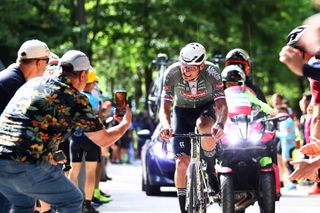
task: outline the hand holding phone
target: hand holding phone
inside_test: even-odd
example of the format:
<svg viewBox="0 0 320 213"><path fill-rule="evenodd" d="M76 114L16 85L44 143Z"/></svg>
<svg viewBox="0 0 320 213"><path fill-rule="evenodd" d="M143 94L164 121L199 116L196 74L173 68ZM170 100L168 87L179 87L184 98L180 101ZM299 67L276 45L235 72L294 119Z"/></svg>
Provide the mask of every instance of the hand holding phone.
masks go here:
<svg viewBox="0 0 320 213"><path fill-rule="evenodd" d="M59 150L53 153L53 158L56 162L61 163L67 159L63 151L61 150Z"/></svg>
<svg viewBox="0 0 320 213"><path fill-rule="evenodd" d="M116 110L116 115L120 117L123 117L125 115L126 111L126 107L127 103L126 98L126 91L124 90L118 90L120 91L116 91L115 94Z"/></svg>

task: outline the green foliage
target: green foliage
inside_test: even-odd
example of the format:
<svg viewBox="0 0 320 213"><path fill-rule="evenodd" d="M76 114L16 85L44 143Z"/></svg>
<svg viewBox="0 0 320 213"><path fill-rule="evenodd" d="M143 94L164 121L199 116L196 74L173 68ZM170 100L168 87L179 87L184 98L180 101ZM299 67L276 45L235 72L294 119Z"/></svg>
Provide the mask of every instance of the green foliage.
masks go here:
<svg viewBox="0 0 320 213"><path fill-rule="evenodd" d="M100 84L103 90L109 93L118 88L123 88L139 102L146 94L153 76L149 67L150 62L160 52L166 53L172 58L177 58L180 48L190 41L198 41L206 47L210 59L216 53L226 54L230 49L239 47L248 51L253 59L254 70L252 74L256 83L268 94L281 91L287 97L295 101L300 95L302 91L297 85L297 78L282 64L278 60L278 54L282 46L286 44L287 34L303 20L314 12L309 0L292 1L288 0L210 0L105 0L71 0L67 1L55 0L30 0L26 1L16 0L0 0L0 25L1 29L0 40L0 58L6 66L15 61L17 51L22 42L28 39L37 38L46 42L52 51L61 56L67 49L79 49L87 53L90 57L93 65L98 72Z"/></svg>

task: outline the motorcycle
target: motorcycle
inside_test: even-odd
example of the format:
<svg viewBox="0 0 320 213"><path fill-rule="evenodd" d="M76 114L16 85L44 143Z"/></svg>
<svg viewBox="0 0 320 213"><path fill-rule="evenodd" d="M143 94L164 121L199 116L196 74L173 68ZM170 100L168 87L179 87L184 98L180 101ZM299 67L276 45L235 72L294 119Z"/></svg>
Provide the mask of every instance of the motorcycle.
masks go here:
<svg viewBox="0 0 320 213"><path fill-rule="evenodd" d="M221 193L221 197L219 203L222 208L222 213L244 213L246 208L258 201L261 213L275 213L275 201L280 200L280 181L276 158L276 145L275 141L276 123L286 119L290 116L284 113L279 114L274 117L271 117L264 113L259 106L254 104L252 100L238 97L244 97L243 93L248 92L248 88L241 86L226 88L225 92L229 111L229 117L225 125L225 137L219 145L218 163L216 167L220 183Z"/></svg>

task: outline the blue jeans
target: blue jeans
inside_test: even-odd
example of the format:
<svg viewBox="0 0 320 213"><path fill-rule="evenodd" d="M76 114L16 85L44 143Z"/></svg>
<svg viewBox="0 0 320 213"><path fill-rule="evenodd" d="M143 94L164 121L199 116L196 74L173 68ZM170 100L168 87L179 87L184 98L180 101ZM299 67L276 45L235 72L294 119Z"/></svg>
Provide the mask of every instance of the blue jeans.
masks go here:
<svg viewBox="0 0 320 213"><path fill-rule="evenodd" d="M52 165L48 162L44 161L36 163L37 164L22 163L10 160L6 160L0 159L0 192L5 195L7 199L11 202L13 211L15 213L28 213L33 212L34 205L36 199L41 200L58 207L60 213L80 213L83 201L83 197L81 192L63 173L61 169L57 166Z"/></svg>
<svg viewBox="0 0 320 213"><path fill-rule="evenodd" d="M11 204L10 203L5 196L0 193L0 213L9 213L11 208Z"/></svg>

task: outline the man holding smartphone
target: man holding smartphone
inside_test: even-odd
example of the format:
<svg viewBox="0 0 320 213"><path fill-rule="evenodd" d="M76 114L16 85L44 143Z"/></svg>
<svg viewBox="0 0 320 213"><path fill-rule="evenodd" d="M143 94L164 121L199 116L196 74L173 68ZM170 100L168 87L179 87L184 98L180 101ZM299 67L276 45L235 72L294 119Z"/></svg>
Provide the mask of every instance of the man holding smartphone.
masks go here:
<svg viewBox="0 0 320 213"><path fill-rule="evenodd" d="M9 103L0 118L0 190L13 205L14 212L32 212L36 198L58 207L61 212L69 212L80 213L83 200L82 193L61 171L53 159L53 153L58 149L58 145L74 132L79 127L91 141L105 148L117 141L130 126L132 115L128 105L126 109L126 114L122 117L114 116L121 123L107 130L95 115L86 97L81 92L87 83L88 71L91 66L88 57L83 53L76 50L70 50L64 54L60 60L60 65L63 73L57 77L44 77L31 79L19 89Z"/></svg>

